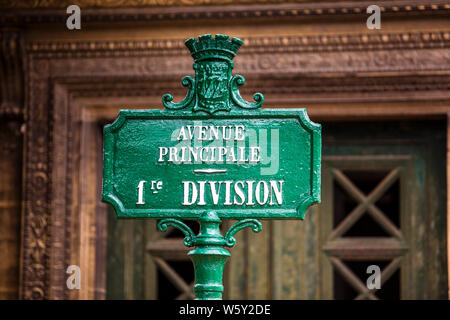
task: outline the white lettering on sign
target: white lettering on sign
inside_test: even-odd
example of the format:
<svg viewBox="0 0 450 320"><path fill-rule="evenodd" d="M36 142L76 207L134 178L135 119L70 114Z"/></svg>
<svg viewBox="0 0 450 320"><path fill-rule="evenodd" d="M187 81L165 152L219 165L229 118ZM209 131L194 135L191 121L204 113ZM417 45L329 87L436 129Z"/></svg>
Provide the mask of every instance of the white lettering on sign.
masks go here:
<svg viewBox="0 0 450 320"><path fill-rule="evenodd" d="M257 204L262 205L282 205L283 201L283 180L271 180L269 181L192 181L182 181L183 187L183 200L182 205L187 206L195 205L203 206L207 204L205 201L205 193L208 192L211 197L213 205L246 205L251 206L255 205L254 198Z"/></svg>
<svg viewBox="0 0 450 320"><path fill-rule="evenodd" d="M247 148L245 146L245 140L246 134L244 125L224 125L220 126L192 125L186 125L177 130L174 137L176 141L182 141L176 146L168 147L164 146L158 147L158 163L168 162L177 164L204 163L246 163L255 164L261 162L261 148L252 144ZM197 146L199 142L201 145L202 141L207 141L212 142L207 146ZM225 142L226 146L216 144L216 142ZM193 141L194 146L190 146ZM238 143L237 147L234 143Z"/></svg>
<svg viewBox="0 0 450 320"><path fill-rule="evenodd" d="M144 184L148 181L142 180L138 183L137 189L138 193L137 198L138 198L136 204L139 205L143 205L145 204L144 195ZM154 180L150 181L150 190L151 188L153 194L155 194L159 192L163 187L163 182L161 181Z"/></svg>
<svg viewBox="0 0 450 320"><path fill-rule="evenodd" d="M159 155L158 162L192 163L192 161L223 163L225 161L228 163L257 163L261 161L260 151L260 147L249 147L249 155L246 155L245 147L238 147L236 152L234 147L216 147L159 147Z"/></svg>
<svg viewBox="0 0 450 320"><path fill-rule="evenodd" d="M199 125L201 126L193 125L195 126L188 125L180 128L177 140L181 141L184 140L192 140L196 137L198 141L210 141L217 140L221 138L226 141L230 140L241 141L245 139L244 131L245 127L242 125L238 125L234 126L230 125L216 126L207 126Z"/></svg>
<svg viewBox="0 0 450 320"><path fill-rule="evenodd" d="M137 187L138 191L138 201L135 203L141 205L145 204L144 199L143 201L144 193L143 187L146 182L147 181L141 180L138 185Z"/></svg>

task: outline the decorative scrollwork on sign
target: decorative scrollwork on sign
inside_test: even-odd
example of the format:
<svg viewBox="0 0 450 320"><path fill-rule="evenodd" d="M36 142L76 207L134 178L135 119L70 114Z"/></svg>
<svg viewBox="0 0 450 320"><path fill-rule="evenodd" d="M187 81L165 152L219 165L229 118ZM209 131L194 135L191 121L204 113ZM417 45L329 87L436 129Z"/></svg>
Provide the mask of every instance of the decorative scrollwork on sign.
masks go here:
<svg viewBox="0 0 450 320"><path fill-rule="evenodd" d="M182 109L188 107L191 103L194 97L195 92L194 85L195 87L195 82L193 78L189 76L185 76L182 80L182 84L184 87L188 87L188 91L185 98L181 102L177 103L173 103L173 96L170 94L165 94L162 99L162 100L164 107L169 109L176 110Z"/></svg>
<svg viewBox="0 0 450 320"><path fill-rule="evenodd" d="M245 82L245 78L241 75L234 75L230 81L230 90L232 99L236 106L237 106L244 109L256 109L261 107L264 101L264 96L260 93L255 93L254 98L255 102L253 103L248 102L243 99L240 95L240 93L238 87L239 86L243 85Z"/></svg>
<svg viewBox="0 0 450 320"><path fill-rule="evenodd" d="M235 234L239 231L247 227L251 227L254 232L258 232L262 230L262 223L255 219L243 219L245 220L241 220L233 225L227 232L224 237L225 241L225 245L229 247L233 247L236 243L236 239L234 237Z"/></svg>
<svg viewBox="0 0 450 320"><path fill-rule="evenodd" d="M169 218L167 219L162 219L158 224L158 229L163 232L167 230L168 226L170 226L174 227L178 229L184 233L185 237L183 242L185 246L190 247L194 246L195 235L191 228L184 223L177 219L173 219Z"/></svg>
<svg viewBox="0 0 450 320"><path fill-rule="evenodd" d="M190 38L185 43L194 59L195 80L190 77L184 77L182 83L184 86L188 86L188 92L185 99L178 103L172 103L173 97L171 94L164 94L162 101L164 106L168 109L176 110L191 107L193 112L200 111L206 112L212 114L218 111L230 111L232 107L237 107L247 109L256 109L262 106L265 97L259 92L254 95L255 102L248 102L243 99L239 92L238 86L243 85L245 81L244 77L240 75L232 76L232 70L234 66L233 59L243 42L243 41L237 38L230 39L227 35L216 34L214 38L209 34L198 37L200 39Z"/></svg>

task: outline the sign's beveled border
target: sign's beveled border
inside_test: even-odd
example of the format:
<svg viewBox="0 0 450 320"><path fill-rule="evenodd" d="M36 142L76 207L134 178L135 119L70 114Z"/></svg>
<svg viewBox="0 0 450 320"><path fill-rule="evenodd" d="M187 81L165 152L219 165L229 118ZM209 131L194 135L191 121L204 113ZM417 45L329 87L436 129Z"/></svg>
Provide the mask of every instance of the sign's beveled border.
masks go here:
<svg viewBox="0 0 450 320"><path fill-rule="evenodd" d="M198 120L245 118L245 119L270 118L297 118L300 124L311 136L311 193L307 195L299 195L305 198L296 209L254 209L250 208L242 209L220 209L214 210L221 219L242 219L235 216L238 215L244 218L271 219L304 219L307 208L313 204L320 202L321 164L321 125L313 122L309 118L305 109L279 108L275 109L260 109L256 112L244 110L232 111L227 113L210 115L185 111L174 112L169 110L151 109L120 110L119 115L113 123L105 126L103 132L104 137L103 166L102 201L109 203L114 207L118 218L171 218L196 219L207 209L162 209L126 209L120 200L113 193L113 182L108 180L113 177L114 135L125 123L129 119L175 119Z"/></svg>

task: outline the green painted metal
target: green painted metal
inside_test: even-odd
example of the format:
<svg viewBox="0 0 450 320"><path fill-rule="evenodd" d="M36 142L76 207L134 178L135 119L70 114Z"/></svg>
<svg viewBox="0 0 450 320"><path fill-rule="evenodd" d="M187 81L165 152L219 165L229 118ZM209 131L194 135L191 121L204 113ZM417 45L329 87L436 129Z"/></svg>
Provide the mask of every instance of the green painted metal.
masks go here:
<svg viewBox="0 0 450 320"><path fill-rule="evenodd" d="M238 87L246 82L244 77L240 75L232 76L232 70L234 66L233 59L243 42L237 38L230 39L227 35L217 34L214 39L211 35L206 35L200 36L198 41L194 38L187 39L185 43L192 55L195 61L193 67L195 71L195 80L189 76L184 77L182 81L183 85L188 87L188 92L185 99L179 103L172 103L173 97L170 93L163 96L163 104L166 108L174 110L189 108L193 111L203 111L211 114L220 111L230 111L233 107L237 107L245 109L255 109L261 107L264 101L264 97L260 92L254 95L255 102L250 103L241 98Z"/></svg>
<svg viewBox="0 0 450 320"><path fill-rule="evenodd" d="M178 228L185 234L184 244L189 247L196 246L188 254L194 264L195 272L195 280L194 291L197 299L202 300L221 299L223 290L223 272L224 266L230 254L223 246L231 247L235 245L236 241L233 237L235 233L244 228L251 227L254 232L259 232L262 228L261 223L255 219L245 219L238 222L229 229L225 236L222 236L219 228L221 221L216 212L212 211L207 211L198 218L200 225L200 232L196 237L193 232L187 225L180 221L175 219L162 219L158 224L158 230L165 231L169 225Z"/></svg>
<svg viewBox="0 0 450 320"><path fill-rule="evenodd" d="M184 245L196 247L188 253L194 263L196 283L194 289L197 299L221 299L223 290L222 281L223 268L229 254L223 247L235 245L234 233L250 225L255 232L261 231L261 223L254 219L303 219L307 208L320 200L321 138L321 126L310 121L305 109L259 109L265 100L261 93L255 93L253 102L247 102L241 97L238 87L246 81L241 75L232 75L233 58L242 44L241 40L223 35L203 35L197 40L193 37L185 42L194 59L195 79L188 76L183 78L182 84L189 88L186 97L180 102L174 104L172 94L163 95L164 110L121 110L115 122L104 127L104 148L102 200L111 204L119 218L145 218L164 219L157 225L162 232L170 226L180 229L185 235ZM220 233L219 226L223 219L240 219L223 237ZM200 232L197 236L180 219L194 219L200 222Z"/></svg>

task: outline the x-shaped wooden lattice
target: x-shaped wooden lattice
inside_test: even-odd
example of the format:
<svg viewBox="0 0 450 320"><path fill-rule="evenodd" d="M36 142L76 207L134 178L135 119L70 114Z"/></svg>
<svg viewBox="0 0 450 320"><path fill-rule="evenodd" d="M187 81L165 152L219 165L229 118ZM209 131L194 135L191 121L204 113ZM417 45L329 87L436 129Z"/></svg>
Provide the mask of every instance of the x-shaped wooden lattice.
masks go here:
<svg viewBox="0 0 450 320"><path fill-rule="evenodd" d="M329 257L332 264L337 270L348 282L359 294L355 299L356 300L368 299L375 300L379 299L373 294L379 289L370 289L349 269L340 259L333 257ZM395 272L400 266L402 257L397 257L387 266L383 269L380 275L380 285L383 285Z"/></svg>
<svg viewBox="0 0 450 320"><path fill-rule="evenodd" d="M335 168L331 170L333 176L349 195L359 203L339 224L333 231L329 238L329 243L343 236L366 212L389 234L401 242L404 237L401 232L392 222L375 204L400 176L400 170L398 167L390 172L367 196L340 170ZM379 289L370 289L355 275L353 271L349 268L338 258L333 256L329 256L331 263L344 278L359 294L355 299L379 299L373 294ZM400 256L395 258L382 270L381 275L380 283L383 284L391 277L400 266L402 257Z"/></svg>
<svg viewBox="0 0 450 320"><path fill-rule="evenodd" d="M152 257L158 267L166 276L169 280L176 288L182 292L176 299L179 300L190 299L194 299L195 297L193 290L193 283L187 284L181 276L163 259L158 257Z"/></svg>
<svg viewBox="0 0 450 320"><path fill-rule="evenodd" d="M367 197L364 193L340 170L338 169L332 169L332 173L334 177L339 183L348 193L351 197L355 199L359 204L333 231L330 236L330 240L340 237L354 225L362 216L367 211L377 223L388 233L398 239L402 239L403 237L401 232L379 208L375 204L380 198L391 186L397 179L400 173L400 169L396 168L389 173L376 187Z"/></svg>
<svg viewBox="0 0 450 320"><path fill-rule="evenodd" d="M179 300L190 299L194 299L195 297L193 290L194 283L193 282L189 284L162 258L155 255L151 255L156 265L167 278L181 293L176 299ZM162 233L158 232L151 241L154 242L165 238L176 229L169 229L167 233ZM182 242L182 239L179 240Z"/></svg>

